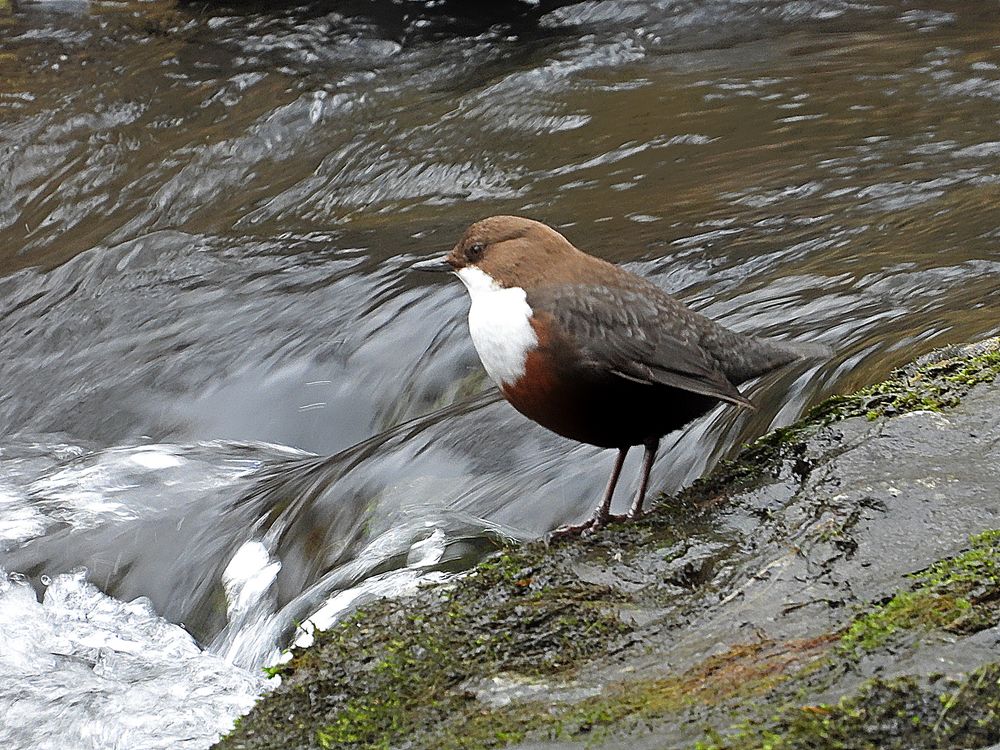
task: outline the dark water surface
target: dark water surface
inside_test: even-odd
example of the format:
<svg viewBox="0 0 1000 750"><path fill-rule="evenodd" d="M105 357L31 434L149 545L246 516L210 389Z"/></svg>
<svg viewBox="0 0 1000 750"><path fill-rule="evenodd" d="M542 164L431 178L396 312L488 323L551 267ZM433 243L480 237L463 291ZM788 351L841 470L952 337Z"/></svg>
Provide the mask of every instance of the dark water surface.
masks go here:
<svg viewBox="0 0 1000 750"><path fill-rule="evenodd" d="M610 467L611 455L549 435L492 397L464 324L467 301L460 285L408 274L410 262L447 250L468 223L491 213L523 213L558 227L581 248L652 277L662 287L734 328L830 344L836 356L753 385L756 415L721 410L679 436L654 469L658 488L674 491L747 438L793 419L811 402L867 383L932 347L1000 332L1000 10L984 2L662 2L593 1L567 5L500 4L488 18L459 16L460 4L358 2L225 10L195 3L0 2L0 567L21 573L0 589L3 631L17 646L0 657L12 686L0 689L0 709L21 706L0 734L10 747L204 747L261 688L256 671L323 602L325 622L366 597L395 593L468 566L502 537L530 538L589 512ZM161 690L140 691L152 673L169 685L198 685L167 708ZM122 724L123 700L139 719Z"/></svg>

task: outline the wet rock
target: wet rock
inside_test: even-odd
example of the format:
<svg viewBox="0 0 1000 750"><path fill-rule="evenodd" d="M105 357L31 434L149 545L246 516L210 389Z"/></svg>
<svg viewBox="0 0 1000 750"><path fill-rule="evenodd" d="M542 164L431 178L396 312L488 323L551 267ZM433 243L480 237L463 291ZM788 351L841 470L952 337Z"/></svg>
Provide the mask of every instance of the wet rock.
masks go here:
<svg viewBox="0 0 1000 750"><path fill-rule="evenodd" d="M283 685L253 710L218 747L457 748L670 747L980 747L1000 741L1000 475L986 468L1000 466L1000 339L926 357L873 387L823 403L794 426L767 435L675 497L662 497L654 512L637 524L613 526L590 538L507 550L488 559L468 576L404 600L376 603L324 634L283 668Z"/></svg>

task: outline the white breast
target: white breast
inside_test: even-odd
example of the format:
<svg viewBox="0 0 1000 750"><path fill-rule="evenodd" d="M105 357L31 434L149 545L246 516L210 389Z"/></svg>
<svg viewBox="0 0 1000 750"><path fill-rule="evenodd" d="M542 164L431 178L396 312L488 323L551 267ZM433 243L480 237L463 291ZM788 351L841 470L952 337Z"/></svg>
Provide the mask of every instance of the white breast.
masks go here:
<svg viewBox="0 0 1000 750"><path fill-rule="evenodd" d="M526 293L521 287L502 288L485 272L473 267L464 267L456 273L468 289L472 302L469 314L469 326L473 343L488 374L498 385L515 383L525 373L525 361L528 354L539 342L530 322L532 311L526 300Z"/></svg>

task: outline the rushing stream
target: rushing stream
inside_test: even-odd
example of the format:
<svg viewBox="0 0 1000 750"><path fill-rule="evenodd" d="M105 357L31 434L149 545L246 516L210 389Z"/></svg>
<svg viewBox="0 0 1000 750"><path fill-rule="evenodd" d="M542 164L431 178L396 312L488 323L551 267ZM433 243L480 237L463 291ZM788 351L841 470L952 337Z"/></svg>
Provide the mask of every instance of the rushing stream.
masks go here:
<svg viewBox="0 0 1000 750"><path fill-rule="evenodd" d="M932 347L1000 332L1000 13L993 2L813 0L590 0L580 3L338 2L225 9L202 4L0 0L0 569L0 746L7 748L205 748L267 687L262 669L293 639L308 641L308 620L327 625L367 598L398 594L465 569L505 538L531 539L589 512L610 468L611 454L565 441L530 423L493 395L465 330L466 295L460 284L408 273L409 263L447 250L469 222L493 213L522 213L558 226L576 245L647 275L691 305L739 329L830 344L836 357L750 385L757 413L721 409L669 440L654 471L654 487L673 492L757 433L794 419L810 402L863 385ZM622 476L637 476L636 454Z"/></svg>

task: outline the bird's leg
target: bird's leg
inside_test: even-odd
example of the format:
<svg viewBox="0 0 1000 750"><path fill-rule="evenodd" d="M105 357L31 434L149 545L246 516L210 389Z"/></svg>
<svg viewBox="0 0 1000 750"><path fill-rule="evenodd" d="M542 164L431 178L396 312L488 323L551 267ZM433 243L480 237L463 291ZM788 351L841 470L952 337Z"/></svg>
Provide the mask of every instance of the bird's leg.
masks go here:
<svg viewBox="0 0 1000 750"><path fill-rule="evenodd" d="M579 524L567 525L557 528L547 535L548 540L579 534L588 531L595 530L605 525L611 517L610 511L613 494L619 478L629 447L620 448L602 499L591 518Z"/></svg>
<svg viewBox="0 0 1000 750"><path fill-rule="evenodd" d="M610 517L610 512L614 490L615 490L629 447L620 448L601 502L597 508L594 515L591 520L592 524L592 528L597 528L606 524Z"/></svg>
<svg viewBox="0 0 1000 750"><path fill-rule="evenodd" d="M642 514L643 504L649 481L650 474L659 445L659 439L645 443L645 448L641 479L637 494L629 511L627 517L632 520L639 518Z"/></svg>

